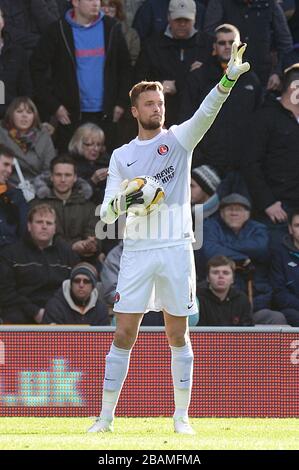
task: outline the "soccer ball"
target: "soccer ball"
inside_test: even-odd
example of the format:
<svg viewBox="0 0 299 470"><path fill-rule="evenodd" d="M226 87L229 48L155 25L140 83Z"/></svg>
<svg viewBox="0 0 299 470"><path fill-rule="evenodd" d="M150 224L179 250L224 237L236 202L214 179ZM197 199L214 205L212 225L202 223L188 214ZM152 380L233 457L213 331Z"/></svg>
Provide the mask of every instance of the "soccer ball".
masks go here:
<svg viewBox="0 0 299 470"><path fill-rule="evenodd" d="M156 209L157 209L158 205L162 203L165 197L165 193L162 187L153 177L149 176L140 176L132 179L129 183L129 185L131 181L137 184L138 190L137 188L136 192L142 190L143 194L144 204L133 204L128 207L128 212L137 216L143 216L147 215Z"/></svg>

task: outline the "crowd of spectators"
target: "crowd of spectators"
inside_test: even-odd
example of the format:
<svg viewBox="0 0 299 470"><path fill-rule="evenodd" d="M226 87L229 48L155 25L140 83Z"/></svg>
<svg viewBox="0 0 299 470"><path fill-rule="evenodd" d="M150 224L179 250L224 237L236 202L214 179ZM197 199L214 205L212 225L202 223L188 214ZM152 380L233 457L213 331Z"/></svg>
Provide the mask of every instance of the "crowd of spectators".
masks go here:
<svg viewBox="0 0 299 470"><path fill-rule="evenodd" d="M0 81L4 96L0 106L0 324L76 324L105 325L113 323L112 309L122 251L121 227L114 226L115 240L96 239L96 208L103 200L112 150L136 137L136 125L130 111L128 93L133 84L143 79L162 81L166 105L166 128L189 119L210 90L218 83L226 69L233 41L248 43L245 57L252 69L241 77L211 128L195 149L191 175L191 202L195 233L199 219L203 227L203 245L195 251L200 316L189 320L191 325L210 326L247 326L265 324L299 326L299 67L299 0L0 0ZM152 312L143 318L146 325L163 325L162 315Z"/></svg>

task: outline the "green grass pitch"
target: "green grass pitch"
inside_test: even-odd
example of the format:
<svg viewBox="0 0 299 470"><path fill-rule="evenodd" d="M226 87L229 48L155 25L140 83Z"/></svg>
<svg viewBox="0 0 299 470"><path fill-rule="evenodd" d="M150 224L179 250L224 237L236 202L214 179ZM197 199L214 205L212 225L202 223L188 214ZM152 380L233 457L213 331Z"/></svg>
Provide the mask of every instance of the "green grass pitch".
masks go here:
<svg viewBox="0 0 299 470"><path fill-rule="evenodd" d="M83 418L0 418L0 450L128 450L264 450L282 450L299 449L299 428L297 419L274 419L232 418L226 419L220 418L190 419L196 432L196 436L178 435L172 432L172 418L116 418L115 423L115 432L107 434L89 434L85 431L92 423L93 419Z"/></svg>

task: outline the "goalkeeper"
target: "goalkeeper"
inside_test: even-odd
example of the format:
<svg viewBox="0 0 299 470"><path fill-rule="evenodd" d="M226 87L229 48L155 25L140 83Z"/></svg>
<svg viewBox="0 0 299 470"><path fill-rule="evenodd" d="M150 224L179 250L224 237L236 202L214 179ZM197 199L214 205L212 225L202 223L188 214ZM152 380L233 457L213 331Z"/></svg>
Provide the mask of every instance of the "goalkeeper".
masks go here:
<svg viewBox="0 0 299 470"><path fill-rule="evenodd" d="M177 126L172 126L169 130L163 129L165 114L163 88L160 82L139 82L130 91L131 111L138 124L138 136L129 143L114 151L111 158L105 196L101 211L101 218L106 223L111 224L133 204L143 204L142 191L129 181L136 176L149 175L162 184L166 195L163 207L163 220L169 216L169 230L166 238L155 231L156 236L130 236L138 230L133 220L138 221L139 227L154 215L139 217L130 214L127 220L127 228L133 224L134 231L127 230L121 262L114 307L116 318L116 329L113 342L106 358L106 363L101 414L88 432L112 432L115 409L128 371L131 351L137 338L143 315L149 310L163 311L166 335L171 349L171 370L173 379L175 408L174 417L174 432L185 434L194 434L188 418L188 410L191 396L193 365L193 354L188 332L188 316L197 313L195 271L192 245L193 239L190 194L190 175L192 151L212 124L239 76L250 69L249 63L241 63L246 44L240 47L234 42L226 73L220 82L207 96L191 119Z"/></svg>

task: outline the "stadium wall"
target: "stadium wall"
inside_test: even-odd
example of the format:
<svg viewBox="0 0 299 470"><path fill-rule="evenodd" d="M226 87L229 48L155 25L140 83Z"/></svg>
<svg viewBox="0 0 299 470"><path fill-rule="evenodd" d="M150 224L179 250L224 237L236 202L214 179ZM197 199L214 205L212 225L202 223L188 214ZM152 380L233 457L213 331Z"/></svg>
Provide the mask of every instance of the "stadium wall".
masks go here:
<svg viewBox="0 0 299 470"><path fill-rule="evenodd" d="M253 328L191 328L191 337L195 356L193 393L190 413L191 417L299 417L299 328L283 328L275 327ZM105 357L113 336L113 328L61 327L26 327L0 326L0 416L98 416L99 410ZM117 410L117 416L172 416L173 410L172 381L170 371L170 351L162 328L143 328L132 354L130 369Z"/></svg>

